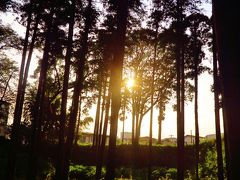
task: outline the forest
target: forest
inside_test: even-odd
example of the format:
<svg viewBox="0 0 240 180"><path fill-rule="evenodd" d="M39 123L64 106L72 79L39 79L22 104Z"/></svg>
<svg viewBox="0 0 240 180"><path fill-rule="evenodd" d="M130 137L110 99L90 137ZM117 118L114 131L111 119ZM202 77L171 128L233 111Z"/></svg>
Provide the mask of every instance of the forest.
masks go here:
<svg viewBox="0 0 240 180"><path fill-rule="evenodd" d="M0 179L13 180L24 179L28 180L43 179L63 180L72 179L104 179L108 180L119 179L219 179L240 180L240 154L240 136L239 132L240 118L240 78L239 64L240 50L238 23L239 16L237 2L220 0L158 0L0 0L0 7ZM205 140L200 136L199 115L199 78L204 73L208 73L214 81L210 89L214 96L214 114L215 132L213 140ZM168 139L167 145L162 136L162 123L166 116L167 106L171 103L176 117L177 137ZM191 117L195 128L190 144L186 143L186 105L189 101L194 103L194 112ZM147 117L149 135L141 138L143 119ZM85 133L86 128L93 126L92 134ZM125 126L131 126L131 132L125 132ZM158 139L152 137L155 129L158 133ZM207 59L211 62L209 67L203 62ZM211 7L211 12L206 13L206 6ZM158 120L158 126L153 125L154 119ZM6 23L12 18L14 22L10 25ZM118 138L118 133L122 131L122 138ZM130 118L131 124L126 123ZM93 109L95 114L90 114Z"/></svg>

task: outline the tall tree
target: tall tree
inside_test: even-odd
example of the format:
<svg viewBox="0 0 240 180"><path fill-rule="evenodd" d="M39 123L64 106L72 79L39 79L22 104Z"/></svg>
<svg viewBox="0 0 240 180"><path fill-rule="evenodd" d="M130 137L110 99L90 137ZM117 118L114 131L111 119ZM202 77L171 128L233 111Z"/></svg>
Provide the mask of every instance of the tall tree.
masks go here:
<svg viewBox="0 0 240 180"><path fill-rule="evenodd" d="M11 146L8 157L7 170L6 178L10 180L14 178L15 170L16 154L16 150L18 146L19 129L21 118L21 113L20 115L21 107L20 102L22 95L22 88L24 72L26 57L28 45L28 39L30 35L30 27L32 20L32 8L31 10L32 0L30 3L30 8L27 14L28 14L26 31L24 41L23 49L22 54L22 58L20 68L18 85L18 89L17 93L15 109L14 114L13 126L11 136Z"/></svg>
<svg viewBox="0 0 240 180"><path fill-rule="evenodd" d="M68 89L68 84L70 72L70 66L73 48L73 32L74 28L75 10L75 0L72 0L72 3L70 7L68 12L70 12L69 23L68 33L67 50L65 58L64 78L63 83L62 97L61 110L60 120L59 139L59 148L58 157L57 161L55 178L57 179L61 179L62 176L63 178L63 174L60 174L64 171L61 169L63 166L63 158L62 158L64 155L64 133L66 126L66 117L67 119L66 112L67 107Z"/></svg>
<svg viewBox="0 0 240 180"><path fill-rule="evenodd" d="M108 125L109 117L109 113L111 105L111 95L110 86L108 89L108 94L106 98L106 107L104 120L102 136L101 136L102 138L100 139L101 141L99 145L98 152L97 160L96 173L96 177L95 175L96 180L100 179L101 178L101 174L103 162L105 146L106 142L106 138Z"/></svg>
<svg viewBox="0 0 240 180"><path fill-rule="evenodd" d="M234 1L230 1L226 2L222 0L217 1L213 0L213 5L214 27L216 31L217 50L219 58L219 65L220 73L222 78L223 90L223 104L224 112L226 123L226 131L229 154L229 161L230 179L240 179L240 174L238 168L240 165L240 158L239 154L240 150L239 122L239 118L240 116L239 111L240 93L240 84L239 82L240 72L238 68L239 66L239 58L240 54L239 49L240 48L238 28L236 24L238 18L238 14L237 3Z"/></svg>
<svg viewBox="0 0 240 180"><path fill-rule="evenodd" d="M51 43L51 39L53 23L54 7L53 2L51 5L51 9L49 14L49 18L47 22L47 30L45 38L45 42L44 46L43 55L41 62L40 71L39 82L38 87L35 104L34 107L34 118L32 126L32 136L29 165L28 178L29 179L31 179L35 177L37 172L37 166L38 150L39 143L41 131L41 127L43 118L44 100L46 88L46 84L47 72L49 64L49 55Z"/></svg>
<svg viewBox="0 0 240 180"><path fill-rule="evenodd" d="M98 145L100 132L100 127L101 129L100 123L101 103L102 98L103 80L102 74L100 72L99 77L99 92L97 101L97 105L95 119L94 133L93 142L93 147L96 147Z"/></svg>
<svg viewBox="0 0 240 180"><path fill-rule="evenodd" d="M196 168L196 179L199 179L198 167L199 159L199 132L198 111L198 75L206 70L207 70L207 68L201 65L202 60L204 56L204 54L202 50L203 45L206 44L208 37L210 28L209 27L209 21L208 17L202 14L198 13L193 13L185 18L185 22L186 26L190 29L191 34L188 38L189 43L188 48L189 49L185 52L189 54L187 59L188 65L186 66L190 67L188 74L191 74L193 71L194 87L194 95L195 99L194 103L195 121L195 148Z"/></svg>
<svg viewBox="0 0 240 180"><path fill-rule="evenodd" d="M121 87L122 77L122 72L123 64L124 52L125 38L127 22L128 12L128 0L121 1L119 0L116 3L117 11L117 29L115 33L114 34L114 43L113 45L115 46L113 55L114 59L112 63L111 72L111 83L112 99L111 112L110 129L109 148L108 155L108 159L106 169L106 179L110 180L114 179L115 169L116 140L117 135L118 119L118 115L120 107L121 101L120 91Z"/></svg>
<svg viewBox="0 0 240 180"><path fill-rule="evenodd" d="M217 157L218 171L218 178L219 180L223 180L224 179L223 172L223 165L222 148L221 130L220 128L220 117L219 113L220 108L219 103L220 105L219 98L219 77L218 64L216 51L216 47L214 33L213 34L213 72L214 90L214 95L215 119L216 138Z"/></svg>
<svg viewBox="0 0 240 180"><path fill-rule="evenodd" d="M182 2L181 0L177 0L177 26L176 31L177 35L176 52L176 61L177 81L177 128L177 179L182 180L184 179L184 124L182 108L181 98L183 98L181 92L182 92L181 85L181 70L184 70L181 68L181 64L183 64L181 57L182 57L181 54L182 46L181 48L182 32Z"/></svg>
<svg viewBox="0 0 240 180"><path fill-rule="evenodd" d="M84 24L84 28L81 39L80 44L81 48L79 52L79 58L77 62L77 69L76 76L73 93L71 110L70 111L70 115L66 144L65 143L65 148L64 161L62 169L63 173L62 179L66 179L68 178L68 174L70 162L70 156L72 148L74 138L75 126L76 122L79 103L79 97L82 91L83 87L84 74L84 70L86 59L87 61L86 56L88 52L88 42L89 34L95 22L95 17L94 15L96 14L92 5L92 0L89 0L87 6L85 10L84 19L85 17Z"/></svg>
<svg viewBox="0 0 240 180"><path fill-rule="evenodd" d="M149 138L149 155L148 172L148 179L151 179L151 172L152 150L152 137L153 115L153 110L154 104L153 106L154 100L154 92L155 88L154 84L155 80L155 70L156 64L157 48L158 26L159 26L158 23L154 26L156 26L154 42L154 54L152 62L152 75L150 89L151 87L151 104L150 117L150 121Z"/></svg>

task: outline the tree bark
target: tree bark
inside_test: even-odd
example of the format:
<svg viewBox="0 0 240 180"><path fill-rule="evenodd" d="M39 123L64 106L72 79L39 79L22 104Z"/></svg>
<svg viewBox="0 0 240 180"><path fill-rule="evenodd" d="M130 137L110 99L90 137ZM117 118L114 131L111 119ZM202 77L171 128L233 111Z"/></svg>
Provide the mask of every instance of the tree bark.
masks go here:
<svg viewBox="0 0 240 180"><path fill-rule="evenodd" d="M107 81L107 76L104 81L103 93L102 104L101 112L100 121L99 132L99 136L97 144L98 149L99 148L101 144L102 135L103 127L102 127L104 123L103 121L104 121L103 119L105 107L106 101L106 97Z"/></svg>
<svg viewBox="0 0 240 180"><path fill-rule="evenodd" d="M121 96L120 92L122 79L122 73L124 54L124 48L126 32L127 19L128 15L128 0L118 0L117 3L117 30L115 34L115 43L113 66L111 70L111 79L112 85L111 83L112 99L111 114L110 135L109 144L108 159L106 169L106 179L111 180L115 179L114 178L115 170L115 165L116 143L117 132L118 122L118 115L120 107L121 102Z"/></svg>
<svg viewBox="0 0 240 180"><path fill-rule="evenodd" d="M163 113L163 106L162 108L163 104L160 99L159 105L159 109L158 124L158 144L161 144L162 131L162 127Z"/></svg>
<svg viewBox="0 0 240 180"><path fill-rule="evenodd" d="M102 90L102 75L100 72L99 79L100 79L99 82L100 82L99 87L99 91L97 103L97 106L95 118L94 132L93 141L93 148L96 149L97 149L99 137L100 133L99 135L100 127L100 112L101 106Z"/></svg>
<svg viewBox="0 0 240 180"><path fill-rule="evenodd" d="M194 26L193 34L194 42L194 76L194 85L195 85L194 89L195 99L194 105L195 123L195 151L196 169L196 179L198 180L199 178L199 165L198 167L199 159L199 130L198 113L198 66L199 62L197 50L197 33L196 35L197 28L195 23Z"/></svg>
<svg viewBox="0 0 240 180"><path fill-rule="evenodd" d="M51 43L50 39L52 31L53 16L54 12L54 8L52 6L51 8L50 14L49 16L50 18L47 23L47 30L45 39L45 43L42 61L41 60L41 65L39 81L38 87L35 104L34 105L34 115L32 125L32 139L30 149L30 160L29 158L30 163L29 164L28 179L33 179L36 177L37 169L37 162L38 152L39 148L38 147L40 144L40 137L43 114L44 104L45 93L45 89L47 74L48 66L49 54Z"/></svg>
<svg viewBox="0 0 240 180"><path fill-rule="evenodd" d="M8 153L7 171L6 175L6 179L10 180L14 179L15 170L16 156L16 150L18 149L19 129L20 124L21 120L20 111L20 103L22 92L22 85L24 76L24 72L26 57L28 45L28 40L30 33L30 27L32 20L32 9L30 9L27 20L27 24L24 42L23 48L22 57L20 68L18 85L18 89L17 94L15 108L14 113L13 126L11 136L11 142L10 149ZM32 4L32 1L30 1L30 4Z"/></svg>
<svg viewBox="0 0 240 180"><path fill-rule="evenodd" d="M153 115L154 94L155 86L154 87L155 75L155 66L157 49L157 45L158 29L158 25L156 25L157 27L156 27L154 47L154 55L152 65L152 72L151 83L151 87L150 91L151 93L150 101L151 105L150 116L149 133L149 149L148 168L148 179L151 179L151 175L152 157L152 137Z"/></svg>
<svg viewBox="0 0 240 180"><path fill-rule="evenodd" d="M176 34L177 32L176 52L176 61L177 81L177 131L177 179L179 180L183 180L184 178L184 118L183 120L184 114L183 115L184 108L184 94L182 86L180 86L184 84L184 77L182 77L183 72L184 68L181 67L184 66L183 61L181 54L181 48L182 42L181 44L182 38L182 2L181 0L177 0L177 27Z"/></svg>
<svg viewBox="0 0 240 180"><path fill-rule="evenodd" d="M105 146L106 143L107 129L109 118L109 113L111 97L111 88L110 86L108 90L108 94L107 98L105 114L104 123L102 138L99 149L97 156L97 160L96 173L96 180L102 179L101 178L101 173L103 162Z"/></svg>
<svg viewBox="0 0 240 180"><path fill-rule="evenodd" d="M64 159L63 160L64 154L64 135L66 123L66 112L67 106L68 90L68 86L70 70L71 59L72 55L73 47L73 31L74 27L75 11L75 0L72 0L71 15L70 13L69 24L68 33L67 50L65 58L64 76L63 83L62 97L61 100L62 100L61 105L60 121L59 138L58 147L59 151L58 152L58 156L56 164L56 168L55 179L62 179L60 178L63 177L62 171L63 173L63 169L60 169L63 167Z"/></svg>
<svg viewBox="0 0 240 180"><path fill-rule="evenodd" d="M132 145L136 144L135 143L135 115L136 113L135 114L136 110L135 112L136 107L135 109L135 104L136 103L132 102Z"/></svg>
<svg viewBox="0 0 240 180"><path fill-rule="evenodd" d="M82 102L81 98L82 100L81 95L80 93L79 101L79 105L77 119L77 125L75 129L75 132L74 145L77 145L79 138L79 132L81 120L81 106Z"/></svg>
<svg viewBox="0 0 240 180"><path fill-rule="evenodd" d="M237 2L233 1L229 1L219 0L220 1L213 0L214 28L215 26L216 34L217 49L219 57L219 63L220 73L222 78L223 90L223 103L224 113L226 120L226 131L229 154L229 161L230 179L240 179L240 174L239 170L240 164L240 158L239 154L240 150L240 142L239 129L240 123L239 119L240 115L239 107L240 97L240 73L239 69L240 45L239 40L240 38L239 29L236 22L238 22L238 9Z"/></svg>
<svg viewBox="0 0 240 180"><path fill-rule="evenodd" d="M77 70L75 83L74 88L72 104L70 115L69 124L66 143L65 145L64 156L64 160L62 170L62 179L66 180L67 178L68 180L68 174L70 162L70 156L72 149L73 144L76 121L79 104L79 97L81 93L83 88L84 74L84 68L86 60L86 56L88 51L88 38L91 27L91 14L90 14L92 6L92 0L89 0L87 8L87 12L86 14L84 31L82 36L81 43L81 48L79 56L79 59L77 63Z"/></svg>
<svg viewBox="0 0 240 180"><path fill-rule="evenodd" d="M219 83L218 76L219 78L218 71L217 57L216 50L215 37L214 28L213 30L213 72L214 90L214 94L215 112L215 120L216 138L217 157L218 171L218 178L219 180L223 180L224 179L223 170L223 165L222 148L221 132L220 125L220 121L219 108L220 110L219 103Z"/></svg>

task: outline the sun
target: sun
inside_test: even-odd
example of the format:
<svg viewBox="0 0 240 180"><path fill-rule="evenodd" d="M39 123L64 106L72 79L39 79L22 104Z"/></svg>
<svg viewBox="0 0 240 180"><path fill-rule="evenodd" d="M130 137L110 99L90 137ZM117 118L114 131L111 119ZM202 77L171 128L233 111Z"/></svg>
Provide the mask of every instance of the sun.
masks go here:
<svg viewBox="0 0 240 180"><path fill-rule="evenodd" d="M127 86L128 88L132 88L134 85L135 84L134 79L128 79L127 82Z"/></svg>

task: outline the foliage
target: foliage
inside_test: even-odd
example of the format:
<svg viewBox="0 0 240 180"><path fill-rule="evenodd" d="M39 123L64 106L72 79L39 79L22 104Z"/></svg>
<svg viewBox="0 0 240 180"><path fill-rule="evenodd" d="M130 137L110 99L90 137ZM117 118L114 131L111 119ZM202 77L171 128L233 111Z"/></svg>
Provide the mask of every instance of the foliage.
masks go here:
<svg viewBox="0 0 240 180"><path fill-rule="evenodd" d="M8 26L3 26L0 22L0 48L1 52L3 50L8 50L12 48L18 50L22 49L21 48L22 43L20 38L16 32Z"/></svg>
<svg viewBox="0 0 240 180"><path fill-rule="evenodd" d="M87 117L82 120L80 120L80 131L84 130L84 129L88 128L89 125L93 122L93 118L91 117Z"/></svg>
<svg viewBox="0 0 240 180"><path fill-rule="evenodd" d="M208 150L206 154L205 161L204 163L200 165L200 176L204 178L211 179L215 179L213 178L217 177L217 165L216 161L217 159L217 155L216 151L212 151Z"/></svg>
<svg viewBox="0 0 240 180"><path fill-rule="evenodd" d="M72 179L85 179L87 180L94 179L95 173L95 167L90 166L76 165L71 165L70 167L69 174L69 178Z"/></svg>
<svg viewBox="0 0 240 180"><path fill-rule="evenodd" d="M92 151L91 145L87 146L81 147L82 150L74 148L73 163L70 167L69 178L72 179L94 179L95 171L95 167L93 166L93 162L87 165L86 162L93 161L95 156L88 152ZM200 178L207 179L217 179L217 170L216 157L215 142L206 142L200 145L200 150L202 157L200 164ZM116 178L125 178L144 179L147 171L146 167L147 163L147 160L145 160L145 167L140 167L132 166L131 159L126 159L128 165L120 166L116 169ZM176 179L176 168L174 167L160 166L159 164L152 167L152 179ZM52 163L51 158L46 158L47 154L44 154L39 160L39 171L38 176L41 179L52 178L55 171ZM160 149L153 154L154 158L152 159L159 159L159 157L164 157L165 161L169 163L171 160L176 161L176 157L170 157L173 156L172 149L175 149L177 147L169 147L153 146L153 150L154 148ZM18 154L17 174L19 178L23 176L27 167L26 161L28 157L26 148L21 148ZM0 140L0 156L1 162L6 162L6 156L8 144L8 140ZM121 159L125 158L126 152L131 152L131 146L127 145L117 146L117 156L120 157L116 159ZM194 176L194 163L190 162L191 166L187 171L186 169L185 178L191 180ZM139 157L140 159L144 159L144 154L148 150L148 146L140 146L141 150L139 152L145 151ZM83 162L80 164L76 162L76 159L79 158L79 154L87 159L85 163ZM51 149L50 146L48 148L44 147L45 153L49 153L50 150L52 154L55 154L56 149ZM189 157L193 157L193 153L191 156L187 150L187 154ZM102 174L104 177L105 171L103 167ZM1 163L0 167L3 169L4 163ZM0 177L4 173L0 171ZM89 159L93 156L92 160Z"/></svg>
<svg viewBox="0 0 240 180"><path fill-rule="evenodd" d="M201 178L212 179L216 179L218 171L217 162L217 155L216 146L216 142L211 141L203 144L202 149L203 150L202 152L203 160L199 167L200 172L200 176ZM226 171L225 156L225 154L223 150L224 170L225 171ZM224 149L223 146L222 148ZM222 144L224 144L223 142Z"/></svg>
<svg viewBox="0 0 240 180"><path fill-rule="evenodd" d="M10 102L10 112L8 113L12 114L13 112L13 108L15 103L16 87L18 77L17 75L18 69L15 61L14 61L10 59L6 56L2 54L0 54L0 94L0 99L8 102L9 104Z"/></svg>

